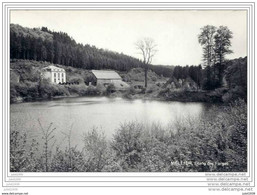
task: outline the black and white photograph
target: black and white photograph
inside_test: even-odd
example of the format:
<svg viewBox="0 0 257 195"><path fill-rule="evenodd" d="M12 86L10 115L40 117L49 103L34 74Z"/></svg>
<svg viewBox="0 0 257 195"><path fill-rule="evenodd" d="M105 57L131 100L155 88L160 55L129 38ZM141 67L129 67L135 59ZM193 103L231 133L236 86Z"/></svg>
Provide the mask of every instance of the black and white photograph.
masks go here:
<svg viewBox="0 0 257 195"><path fill-rule="evenodd" d="M19 9L10 11L9 38L9 55L10 59L9 76L10 129L9 134L9 172L16 172L167 172L247 172L247 138L248 134L247 127L247 66L248 62L247 25L247 12L243 10L70 10L25 10Z"/></svg>
<svg viewBox="0 0 257 195"><path fill-rule="evenodd" d="M255 65L255 2L80 2L57 2L2 2L2 30L1 49L2 65L0 69L1 103L1 141L0 148L2 152L0 164L2 168L1 187L1 195L64 194L198 194L228 194L255 195L255 107L256 70Z"/></svg>

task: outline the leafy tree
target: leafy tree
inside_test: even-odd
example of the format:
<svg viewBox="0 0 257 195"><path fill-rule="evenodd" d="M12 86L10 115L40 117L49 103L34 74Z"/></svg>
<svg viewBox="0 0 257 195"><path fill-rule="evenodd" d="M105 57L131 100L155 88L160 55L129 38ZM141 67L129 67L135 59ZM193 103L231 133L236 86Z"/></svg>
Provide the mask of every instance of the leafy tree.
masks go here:
<svg viewBox="0 0 257 195"><path fill-rule="evenodd" d="M224 65L225 55L232 53L233 52L229 48L231 45L232 31L229 30L228 27L224 26L220 26L219 28L209 25L208 25L201 28L201 32L198 38L199 43L203 46L203 60L205 64L206 68L205 71L206 75L205 84L204 84L206 89L214 89L218 87L222 86L222 84L224 73L225 67Z"/></svg>
<svg viewBox="0 0 257 195"><path fill-rule="evenodd" d="M217 31L214 37L215 41L215 47L214 49L216 57L218 60L218 68L219 74L218 72L219 82L221 86L223 75L224 69L224 65L225 55L233 52L234 51L230 50L232 34L233 34L232 31L229 30L228 27L224 26L220 26L217 30Z"/></svg>
<svg viewBox="0 0 257 195"><path fill-rule="evenodd" d="M214 36L216 31L216 27L211 25L208 25L201 28L201 32L198 36L198 40L199 42L203 47L203 62L204 60L205 67L209 67L206 71L206 82L207 86L211 85L212 81L211 80L211 71L210 66L214 65L216 60L215 58L214 47Z"/></svg>
<svg viewBox="0 0 257 195"><path fill-rule="evenodd" d="M215 62L214 44L214 36L216 31L216 27L211 25L208 25L201 28L201 32L198 36L198 40L199 42L203 47L203 59L205 63L206 66L210 66L214 64Z"/></svg>
<svg viewBox="0 0 257 195"><path fill-rule="evenodd" d="M228 27L224 26L220 26L217 30L217 32L214 37L215 41L215 46L214 50L217 58L220 64L222 64L225 58L225 55L234 52L229 48L231 45L231 38L233 37L232 34L233 34L232 31L229 30Z"/></svg>

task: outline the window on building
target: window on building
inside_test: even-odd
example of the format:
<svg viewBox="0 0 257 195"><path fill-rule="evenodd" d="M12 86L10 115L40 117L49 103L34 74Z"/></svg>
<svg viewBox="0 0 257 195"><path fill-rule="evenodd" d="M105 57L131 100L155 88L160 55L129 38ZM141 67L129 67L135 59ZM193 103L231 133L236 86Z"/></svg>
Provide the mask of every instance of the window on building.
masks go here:
<svg viewBox="0 0 257 195"><path fill-rule="evenodd" d="M64 77L64 74L62 72L62 77Z"/></svg>
<svg viewBox="0 0 257 195"><path fill-rule="evenodd" d="M62 82L63 84L64 80L62 77Z"/></svg>
<svg viewBox="0 0 257 195"><path fill-rule="evenodd" d="M54 82L56 83L56 78L54 78Z"/></svg>
<svg viewBox="0 0 257 195"><path fill-rule="evenodd" d="M54 77L56 77L56 73L54 73Z"/></svg>
<svg viewBox="0 0 257 195"><path fill-rule="evenodd" d="M60 73L58 73L58 80L60 77Z"/></svg>

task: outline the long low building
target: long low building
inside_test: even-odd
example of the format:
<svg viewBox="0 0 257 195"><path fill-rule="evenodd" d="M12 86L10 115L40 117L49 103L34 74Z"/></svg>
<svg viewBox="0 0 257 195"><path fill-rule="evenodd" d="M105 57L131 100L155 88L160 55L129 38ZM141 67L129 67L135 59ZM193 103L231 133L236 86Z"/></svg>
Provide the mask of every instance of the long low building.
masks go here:
<svg viewBox="0 0 257 195"><path fill-rule="evenodd" d="M95 81L93 81L93 84L97 85L101 85L108 86L109 84L113 84L116 89L120 90L128 88L129 86L126 82L122 81L122 79L120 75L117 72L109 70L92 70L92 72L95 78Z"/></svg>

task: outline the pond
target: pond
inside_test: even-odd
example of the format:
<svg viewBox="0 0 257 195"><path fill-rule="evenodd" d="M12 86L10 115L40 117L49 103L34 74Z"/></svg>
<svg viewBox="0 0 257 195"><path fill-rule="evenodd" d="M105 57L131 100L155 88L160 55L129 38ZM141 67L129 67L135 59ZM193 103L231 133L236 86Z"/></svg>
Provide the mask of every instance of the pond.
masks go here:
<svg viewBox="0 0 257 195"><path fill-rule="evenodd" d="M55 131L56 144L60 146L67 146L67 140L65 141L65 134L72 132L71 141L72 146L83 147L83 134L95 128L103 132L109 141L121 124L128 122L135 121L149 125L153 123L157 123L165 127L174 123L177 119L185 117L194 117L207 113L210 106L209 104L199 103L191 103L173 102L149 100L130 100L119 98L95 97L80 97L76 98L65 98L51 101L31 102L27 103L11 104L10 109L10 131L15 130L27 132L29 137L42 137L39 122L41 123L43 128L48 128L49 124L53 123L52 127L57 129Z"/></svg>

